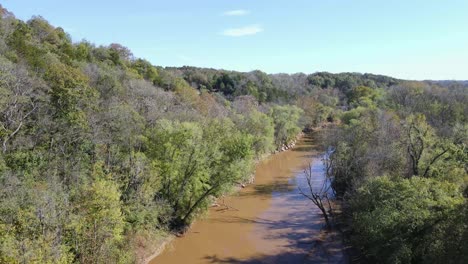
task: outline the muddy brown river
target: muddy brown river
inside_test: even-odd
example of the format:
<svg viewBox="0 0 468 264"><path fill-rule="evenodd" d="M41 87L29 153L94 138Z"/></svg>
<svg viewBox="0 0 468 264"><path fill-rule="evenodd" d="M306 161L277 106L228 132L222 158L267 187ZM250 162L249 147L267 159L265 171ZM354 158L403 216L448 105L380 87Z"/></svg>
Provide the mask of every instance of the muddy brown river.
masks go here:
<svg viewBox="0 0 468 264"><path fill-rule="evenodd" d="M303 172L310 162L313 167L314 178L319 184L324 178L323 167L320 154L316 150L312 138L303 138L296 147L291 150L276 154L258 164L256 170L255 182L237 193L218 201L219 206L210 208L207 216L195 222L185 235L170 242L161 254L148 263L153 264L204 263L329 263L331 259L325 260L322 254L313 254L317 239L323 226L323 221L317 208L307 199L299 193L298 186L307 187ZM340 254L335 253L331 262L336 263L342 262Z"/></svg>

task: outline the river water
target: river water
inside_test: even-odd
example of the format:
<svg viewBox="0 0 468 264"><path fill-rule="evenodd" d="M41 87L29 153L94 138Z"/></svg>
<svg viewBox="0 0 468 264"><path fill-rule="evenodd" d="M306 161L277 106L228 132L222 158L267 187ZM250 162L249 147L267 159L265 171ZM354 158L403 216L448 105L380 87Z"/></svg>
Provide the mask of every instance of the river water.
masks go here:
<svg viewBox="0 0 468 264"><path fill-rule="evenodd" d="M323 165L321 159L321 153L317 149L312 138L303 138L296 147L291 150L276 154L258 164L256 170L255 182L237 193L218 201L219 206L210 208L207 216L196 221L188 232L182 237L174 239L159 256L150 261L150 264L207 263L339 263L344 262L340 249L325 254L323 250L316 249L323 225L323 220L318 209L306 198L299 193L298 186L307 191L307 185L303 171L311 163L315 184L320 184L324 178Z"/></svg>

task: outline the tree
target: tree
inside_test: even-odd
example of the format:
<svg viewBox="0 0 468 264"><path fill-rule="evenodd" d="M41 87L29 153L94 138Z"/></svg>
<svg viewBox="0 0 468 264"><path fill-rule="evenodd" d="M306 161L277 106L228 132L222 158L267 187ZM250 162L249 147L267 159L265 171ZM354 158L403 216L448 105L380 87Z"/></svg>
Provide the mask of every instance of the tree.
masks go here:
<svg viewBox="0 0 468 264"><path fill-rule="evenodd" d="M304 112L302 119L306 127L311 128L316 127L320 125L325 122L330 121L332 118L333 107L325 105L319 100L311 96L309 97L302 97L298 99L296 103L298 107L300 107Z"/></svg>
<svg viewBox="0 0 468 264"><path fill-rule="evenodd" d="M53 45L57 46L59 45L61 40L54 27L49 24L47 20L40 16L35 16L29 20L28 24L32 30L32 32L36 38L37 37L41 42L47 42Z"/></svg>
<svg viewBox="0 0 468 264"><path fill-rule="evenodd" d="M214 83L213 88L223 93L227 96L231 95L235 92L236 88L235 80L228 74L226 73L222 73L221 75L214 80Z"/></svg>
<svg viewBox="0 0 468 264"><path fill-rule="evenodd" d="M375 106L375 101L378 99L379 95L378 91L374 89L364 86L358 86L351 89L348 94L349 102L351 105L356 106L370 107Z"/></svg>
<svg viewBox="0 0 468 264"><path fill-rule="evenodd" d="M208 197L219 195L246 176L252 160L251 146L252 142L250 138L235 130L232 123L228 121L214 121L202 128L197 123L182 122L172 122L163 119L149 134L148 156L153 159L153 166L161 178L161 189L157 195L171 203L173 210L173 227L180 228L191 222L194 213L207 206L209 201ZM230 134L228 138L224 137L225 134Z"/></svg>
<svg viewBox="0 0 468 264"><path fill-rule="evenodd" d="M120 44L114 43L113 43L109 45L111 60L113 60L116 65L120 63L120 61L128 61L132 59L133 57L133 55L131 51L126 47Z"/></svg>
<svg viewBox="0 0 468 264"><path fill-rule="evenodd" d="M286 105L284 106L280 106L274 105L270 110L269 116L273 119L275 128L275 144L278 146L288 143L296 137L301 130L301 129L298 125L299 118L302 111L301 109L295 106L290 106Z"/></svg>
<svg viewBox="0 0 468 264"><path fill-rule="evenodd" d="M205 150L202 146L202 130L198 125L191 123L186 123L172 122L165 120L161 120L148 136L149 142L147 155L154 160L152 165L161 178L161 189L159 195L171 204L174 210L173 215L174 221L178 221L177 225L182 221L187 207L189 207L194 195L198 195L202 186L200 186L201 180L208 177L208 173L204 167L205 159Z"/></svg>
<svg viewBox="0 0 468 264"><path fill-rule="evenodd" d="M333 213L332 212L332 208L330 202L331 185L327 177L324 179L318 179L319 183L317 185L317 180L312 178L314 178L312 164L309 164L308 168L304 170L304 174L307 182L308 190L304 191L300 186L298 186L300 193L308 199L312 201L317 208L321 211L321 213L325 220L325 225L327 229L331 229L332 225L330 217Z"/></svg>
<svg viewBox="0 0 468 264"><path fill-rule="evenodd" d="M240 129L253 137L253 146L256 154L261 155L270 152L274 150L274 129L273 120L267 115L256 110L254 110L244 117L241 118L243 124L239 124Z"/></svg>
<svg viewBox="0 0 468 264"><path fill-rule="evenodd" d="M432 127L426 123L425 115L419 115L412 115L407 118L406 123L406 139L407 151L410 159L412 175L427 177L432 166L439 160L449 151L449 146L441 144L437 142L439 140L435 137Z"/></svg>
<svg viewBox="0 0 468 264"><path fill-rule="evenodd" d="M90 43L86 41L84 41L77 43L75 46L75 53L74 57L78 60L81 61L91 61L92 56L91 52L93 47Z"/></svg>
<svg viewBox="0 0 468 264"><path fill-rule="evenodd" d="M87 83L88 81L85 75L80 71L74 68L62 64L55 61L51 61L44 78L48 83L50 87L49 93L51 98L51 104L55 107L56 113L56 117L61 118L79 126L83 126L86 121L84 120L83 111L86 106L92 103L92 100L95 95L94 91L90 89Z"/></svg>
<svg viewBox="0 0 468 264"><path fill-rule="evenodd" d="M74 248L78 260L83 263L105 263L111 261L116 263L117 247L122 240L124 224L121 210L120 197L120 193L117 186L110 177L104 170L102 162L98 162L94 166L89 185L83 184L81 189L77 190L76 197L73 199L75 218L72 225L74 234L70 239L77 245Z"/></svg>
<svg viewBox="0 0 468 264"><path fill-rule="evenodd" d="M131 68L135 69L138 73L140 75L145 79L152 82L154 85L162 83L158 72L156 68L149 62L145 60L141 59L137 59L132 62L131 67Z"/></svg>
<svg viewBox="0 0 468 264"><path fill-rule="evenodd" d="M423 263L434 260L434 256L428 255L432 246L440 243L445 244L446 237L438 237L439 227L450 221L450 217L455 211L465 201L455 185L434 180L417 177L409 179L398 179L386 177L371 179L358 189L356 195L350 200L350 204L353 217L353 242L370 261L382 263ZM441 239L428 243L424 241L430 241L431 237Z"/></svg>
<svg viewBox="0 0 468 264"><path fill-rule="evenodd" d="M8 143L20 131L23 126L31 120L31 117L38 108L44 94L44 87L41 87L36 81L29 77L29 75L25 69L21 67L16 67L6 60L2 58L0 61L0 129L0 135L2 138L2 147L3 153L7 153Z"/></svg>

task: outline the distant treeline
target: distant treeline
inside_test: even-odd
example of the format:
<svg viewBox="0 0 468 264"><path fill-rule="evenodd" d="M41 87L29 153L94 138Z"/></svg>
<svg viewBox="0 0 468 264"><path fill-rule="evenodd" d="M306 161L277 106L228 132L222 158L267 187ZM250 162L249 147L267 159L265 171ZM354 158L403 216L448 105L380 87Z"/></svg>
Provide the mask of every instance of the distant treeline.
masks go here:
<svg viewBox="0 0 468 264"><path fill-rule="evenodd" d="M179 68L165 68L170 72L186 81L193 87L200 90L205 89L209 91L222 92L226 97L231 98L242 95L249 95L253 96L260 102L287 102L296 99L301 96L309 94L318 88L325 89L336 89L345 94L349 92L352 88L359 86L366 86L372 88L387 88L401 82L397 79L381 75L353 73L345 73L333 74L326 72L319 72L308 75L302 73L292 74L267 74L258 70L246 73L242 72L200 68L186 66Z"/></svg>

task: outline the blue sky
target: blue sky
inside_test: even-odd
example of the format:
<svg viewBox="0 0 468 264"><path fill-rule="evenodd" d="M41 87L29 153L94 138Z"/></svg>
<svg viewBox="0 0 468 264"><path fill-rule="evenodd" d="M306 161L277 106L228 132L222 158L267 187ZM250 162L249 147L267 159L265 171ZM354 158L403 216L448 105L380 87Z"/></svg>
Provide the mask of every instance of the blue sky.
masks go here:
<svg viewBox="0 0 468 264"><path fill-rule="evenodd" d="M98 45L114 43L119 43L130 48L135 56L147 59L157 66L179 66L186 65L244 71L258 69L271 73L284 72L288 73L301 72L310 73L318 71L341 72L370 72L408 79L468 79L468 0L353 0L291 0L287 1L235 0L201 0L193 1L171 0L95 1L31 0L3 0L2 5L14 13L18 18L26 20L35 15L41 15L54 25L63 27L75 41L86 39Z"/></svg>

